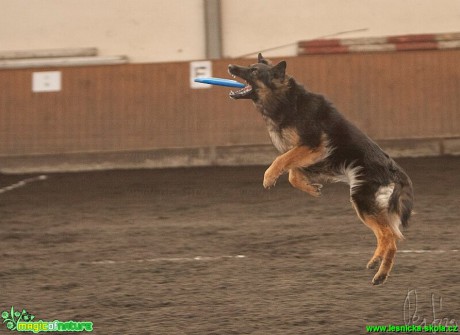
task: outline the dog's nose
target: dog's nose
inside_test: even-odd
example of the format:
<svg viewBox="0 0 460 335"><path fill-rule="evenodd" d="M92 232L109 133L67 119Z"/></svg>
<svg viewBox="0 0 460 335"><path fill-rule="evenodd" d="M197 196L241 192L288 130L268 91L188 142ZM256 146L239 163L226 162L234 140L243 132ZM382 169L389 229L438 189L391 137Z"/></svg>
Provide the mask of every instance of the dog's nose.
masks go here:
<svg viewBox="0 0 460 335"><path fill-rule="evenodd" d="M229 64L228 67L228 73L233 76L234 76L233 72L235 71L236 67L235 65L231 64Z"/></svg>

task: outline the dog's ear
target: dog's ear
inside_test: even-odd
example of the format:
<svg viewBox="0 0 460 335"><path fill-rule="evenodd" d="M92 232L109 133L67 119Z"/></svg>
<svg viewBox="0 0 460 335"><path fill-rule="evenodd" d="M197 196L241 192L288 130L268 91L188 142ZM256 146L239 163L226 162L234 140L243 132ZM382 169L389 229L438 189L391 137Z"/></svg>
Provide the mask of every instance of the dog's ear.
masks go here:
<svg viewBox="0 0 460 335"><path fill-rule="evenodd" d="M260 52L258 55L258 63L262 63L268 65L269 63L262 55Z"/></svg>
<svg viewBox="0 0 460 335"><path fill-rule="evenodd" d="M287 65L286 61L282 61L280 62L272 68L273 73L275 78L280 78L278 79L284 80L286 71L286 67Z"/></svg>

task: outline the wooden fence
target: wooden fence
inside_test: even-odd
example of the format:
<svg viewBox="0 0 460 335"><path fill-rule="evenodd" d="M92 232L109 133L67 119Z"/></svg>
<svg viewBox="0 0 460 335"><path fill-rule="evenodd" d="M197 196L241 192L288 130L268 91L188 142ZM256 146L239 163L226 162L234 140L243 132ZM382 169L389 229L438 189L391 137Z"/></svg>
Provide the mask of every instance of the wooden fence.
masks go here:
<svg viewBox="0 0 460 335"><path fill-rule="evenodd" d="M0 70L0 156L75 153L111 152L171 148L189 148L262 144L270 143L263 122L249 101L233 101L228 98L228 88L212 87L205 89L190 89L189 63L179 63L141 64L55 68L62 74L62 89L58 92L34 93L31 89L32 72L51 70L39 69ZM376 140L460 137L460 50L433 50L424 51L341 54L303 56L288 58L288 72L311 91L320 92L333 101L337 108ZM252 60L213 60L213 76L226 77L228 63L247 64Z"/></svg>

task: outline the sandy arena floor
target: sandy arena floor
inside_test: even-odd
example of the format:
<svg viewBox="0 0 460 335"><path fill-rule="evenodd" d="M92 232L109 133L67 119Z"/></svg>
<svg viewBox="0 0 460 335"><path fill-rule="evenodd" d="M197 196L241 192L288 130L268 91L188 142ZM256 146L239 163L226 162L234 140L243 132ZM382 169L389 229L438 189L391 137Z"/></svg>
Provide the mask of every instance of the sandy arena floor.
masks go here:
<svg viewBox="0 0 460 335"><path fill-rule="evenodd" d="M375 247L375 237L358 219L348 201L348 187L343 184L324 185L322 198L316 199L290 187L284 175L274 189L267 191L262 188L263 167L220 167L158 170L137 170L52 174L45 180L37 180L0 194L0 311L23 308L43 320L93 321L96 334L366 334L365 325L442 322L460 323L460 157L399 159L414 182L417 215L413 219L405 240L400 245L392 275L384 286L374 287L370 284L374 272L364 268ZM9 175L0 177L0 188L34 176ZM0 324L0 333L8 334L5 325Z"/></svg>

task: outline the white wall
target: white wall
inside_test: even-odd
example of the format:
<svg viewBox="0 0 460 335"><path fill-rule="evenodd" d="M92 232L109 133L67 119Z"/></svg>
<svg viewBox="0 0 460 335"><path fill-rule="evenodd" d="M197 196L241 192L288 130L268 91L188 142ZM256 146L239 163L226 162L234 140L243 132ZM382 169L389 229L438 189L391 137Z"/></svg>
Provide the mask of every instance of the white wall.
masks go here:
<svg viewBox="0 0 460 335"><path fill-rule="evenodd" d="M283 56L296 54L296 48L295 43L299 40L306 40L350 30L363 29L367 30L339 35L335 38L363 37L408 34L446 32L460 32L460 0L454 0L280 0L223 0L223 11L224 55L230 57L236 57L260 50L290 44L290 46L264 53L268 56Z"/></svg>
<svg viewBox="0 0 460 335"><path fill-rule="evenodd" d="M97 47L102 55L128 55L133 62L156 62L201 59L205 57L203 0L0 0L0 51L79 47ZM460 32L460 0L222 0L223 48L224 56L234 57L269 48L287 44L292 45L265 54L269 56L288 56L296 54L295 41L303 40L350 30L361 29L367 30L337 36L346 37L377 36L415 33Z"/></svg>
<svg viewBox="0 0 460 335"><path fill-rule="evenodd" d="M201 0L0 0L0 51L76 47L97 47L102 55L128 55L132 62L154 62L174 60L186 60L205 57L204 26L204 17Z"/></svg>

